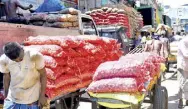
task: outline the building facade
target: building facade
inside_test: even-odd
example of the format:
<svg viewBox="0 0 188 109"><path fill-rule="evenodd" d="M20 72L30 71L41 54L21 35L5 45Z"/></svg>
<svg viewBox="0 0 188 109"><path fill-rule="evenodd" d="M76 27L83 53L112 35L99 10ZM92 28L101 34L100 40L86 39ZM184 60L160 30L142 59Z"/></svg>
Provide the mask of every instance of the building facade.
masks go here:
<svg viewBox="0 0 188 109"><path fill-rule="evenodd" d="M169 6L165 6L165 15L168 15L172 20L172 25L176 25L181 24L188 23L188 4L186 5L184 5L177 8L170 8Z"/></svg>

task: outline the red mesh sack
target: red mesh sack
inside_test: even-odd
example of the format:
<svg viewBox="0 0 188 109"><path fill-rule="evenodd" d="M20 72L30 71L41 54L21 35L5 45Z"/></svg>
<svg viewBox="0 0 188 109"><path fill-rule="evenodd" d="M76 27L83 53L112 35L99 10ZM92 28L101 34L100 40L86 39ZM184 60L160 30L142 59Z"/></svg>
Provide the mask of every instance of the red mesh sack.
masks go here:
<svg viewBox="0 0 188 109"><path fill-rule="evenodd" d="M67 61L67 65L71 67L79 66L83 66L89 63L87 58L79 57L75 58L69 58Z"/></svg>
<svg viewBox="0 0 188 109"><path fill-rule="evenodd" d="M93 45L94 44L89 44L88 42L88 44L81 48L78 48L76 49L78 53L79 52L82 56L86 56L96 54L94 53L100 52L100 49Z"/></svg>
<svg viewBox="0 0 188 109"><path fill-rule="evenodd" d="M52 69L46 68L46 72L47 76L48 79L55 80L56 78L54 71L50 70Z"/></svg>
<svg viewBox="0 0 188 109"><path fill-rule="evenodd" d="M46 67L47 78L54 80L55 80L60 76L66 73L69 73L71 69L70 67L66 66L59 66L53 69L47 68Z"/></svg>
<svg viewBox="0 0 188 109"><path fill-rule="evenodd" d="M63 58L59 57L61 58L54 58L58 65L59 66L66 66L67 64L68 57ZM63 56L62 55L62 57L63 57Z"/></svg>
<svg viewBox="0 0 188 109"><path fill-rule="evenodd" d="M142 91L144 88L143 84L138 84L136 80L137 79L131 78L114 78L112 79L105 79L97 81L92 82L87 89L87 91L91 92L102 93L113 93L117 92L118 93L123 92L130 93L134 93Z"/></svg>
<svg viewBox="0 0 188 109"><path fill-rule="evenodd" d="M142 64L142 67L145 67L145 71L146 69L149 73L150 71L150 76L153 77L157 75L158 72L159 74L160 70L160 63L164 62L162 57L158 56L157 54L149 53L137 53L133 55L131 55L129 54L125 56L120 58L120 61L123 62L127 61L132 62L132 60L134 60L138 61L141 66Z"/></svg>
<svg viewBox="0 0 188 109"><path fill-rule="evenodd" d="M65 85L57 89L62 91L60 92L62 93L63 91L63 94L74 92L77 90L78 90L76 86L77 85L69 84L67 85Z"/></svg>
<svg viewBox="0 0 188 109"><path fill-rule="evenodd" d="M76 67L68 69L67 73L69 74L76 75L80 74L81 73L80 69L77 68L79 67Z"/></svg>
<svg viewBox="0 0 188 109"><path fill-rule="evenodd" d="M33 45L29 46L25 46L27 47L25 48L34 49L40 52L44 55L48 55L54 57L61 57L62 55L62 48L60 46L54 45Z"/></svg>
<svg viewBox="0 0 188 109"><path fill-rule="evenodd" d="M96 61L96 58L93 56L86 56L88 57L84 57L89 61L87 62L92 62Z"/></svg>
<svg viewBox="0 0 188 109"><path fill-rule="evenodd" d="M45 88L50 89L55 89L56 87L55 86L55 82L52 80L47 78L47 87Z"/></svg>
<svg viewBox="0 0 188 109"><path fill-rule="evenodd" d="M48 99L52 99L58 96L62 96L62 95L76 91L77 89L76 85L68 84L70 85L66 85L56 89L46 89L46 95L50 98Z"/></svg>
<svg viewBox="0 0 188 109"><path fill-rule="evenodd" d="M68 48L63 50L63 55L62 53L63 57L77 57L81 56L81 54L75 50L71 48Z"/></svg>
<svg viewBox="0 0 188 109"><path fill-rule="evenodd" d="M45 36L38 36L36 37L30 37L25 41L24 42L25 45L58 45L62 47L63 48L69 48L67 47L71 48L75 48L82 45L83 44L83 40L82 42L79 38L71 36L49 36L51 37Z"/></svg>
<svg viewBox="0 0 188 109"><path fill-rule="evenodd" d="M113 45L114 46L115 44L116 46L118 41L115 39L110 38L102 37L102 40L106 43L104 44L111 46L109 45Z"/></svg>
<svg viewBox="0 0 188 109"><path fill-rule="evenodd" d="M79 35L81 36L76 36L79 38L85 41L86 42L96 45L96 44L99 45L97 44L101 44L105 43L101 40L103 39L99 37L94 35Z"/></svg>
<svg viewBox="0 0 188 109"><path fill-rule="evenodd" d="M44 58L45 62L45 66L51 68L56 68L57 67L57 63L55 59L53 57L49 56L46 56L45 54Z"/></svg>
<svg viewBox="0 0 188 109"><path fill-rule="evenodd" d="M82 65L78 65L77 67L78 71L77 74L79 74L84 71L87 70L89 70L91 66L91 65L87 63L88 64Z"/></svg>
<svg viewBox="0 0 188 109"><path fill-rule="evenodd" d="M80 80L78 77L77 77L73 75L64 74L66 75L61 75L61 77L60 77L55 80L55 84L56 88L59 88L65 85L70 84L75 84L81 81Z"/></svg>
<svg viewBox="0 0 188 109"><path fill-rule="evenodd" d="M94 74L94 72L92 71L86 71L88 70L85 71L79 75L77 76L81 79L80 80L84 81L82 80L92 80L92 78Z"/></svg>
<svg viewBox="0 0 188 109"><path fill-rule="evenodd" d="M47 89L46 90L45 94L47 95L49 99L52 99L56 97L57 95L56 93L55 95L55 90Z"/></svg>
<svg viewBox="0 0 188 109"><path fill-rule="evenodd" d="M59 76L69 73L67 74L72 74L74 73L70 73L71 69L69 66L59 66L54 69L51 69L55 72L54 75L57 79Z"/></svg>
<svg viewBox="0 0 188 109"><path fill-rule="evenodd" d="M79 89L84 88L89 86L92 81L93 80L85 80L81 82L76 85L77 89Z"/></svg>
<svg viewBox="0 0 188 109"><path fill-rule="evenodd" d="M114 50L107 53L107 58L112 61L119 60L119 59L123 54L123 52L119 50Z"/></svg>
<svg viewBox="0 0 188 109"><path fill-rule="evenodd" d="M54 38L56 37L46 36L38 36L36 37L29 37L24 41L24 45L46 45L44 44L49 45L60 45L60 43L59 39Z"/></svg>
<svg viewBox="0 0 188 109"><path fill-rule="evenodd" d="M69 48L77 48L78 46L82 46L83 43L79 38L70 36L68 37L61 37L61 47L67 47L64 45L68 45Z"/></svg>
<svg viewBox="0 0 188 109"><path fill-rule="evenodd" d="M98 67L98 66L103 62L98 61L90 63L90 68L88 69L92 70L96 70Z"/></svg>
<svg viewBox="0 0 188 109"><path fill-rule="evenodd" d="M106 62L100 65L97 69L94 75L94 80L98 80L111 78L126 77L133 77L137 78L142 77L147 77L149 74L148 70L143 66L142 67L142 63L141 65L140 62L136 60L131 60L133 61L123 61L119 62L119 61ZM143 81L146 81L144 80L148 78L143 78Z"/></svg>

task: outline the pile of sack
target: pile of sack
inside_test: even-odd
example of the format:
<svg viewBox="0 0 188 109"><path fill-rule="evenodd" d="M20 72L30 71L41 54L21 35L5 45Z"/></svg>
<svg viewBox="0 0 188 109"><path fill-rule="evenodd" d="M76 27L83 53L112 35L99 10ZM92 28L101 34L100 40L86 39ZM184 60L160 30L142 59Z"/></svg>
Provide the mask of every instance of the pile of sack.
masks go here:
<svg viewBox="0 0 188 109"><path fill-rule="evenodd" d="M44 55L47 74L48 81L47 82L47 89L46 93L51 99L59 95L68 93L73 92L79 89L86 87L92 82L92 78L95 71L98 66L102 63L108 61L118 60L122 55L123 54L120 50L120 44L118 44L116 40L108 38L102 38L95 36L85 36L80 36L47 36L29 37L24 43L25 47L30 49L34 49L40 52Z"/></svg>
<svg viewBox="0 0 188 109"><path fill-rule="evenodd" d="M109 7L104 7L100 9L96 9L85 13L89 15L94 19L94 20L97 26L98 25L118 25L125 26L127 29L127 36L129 37L134 36L135 31L140 29L143 27L139 25L140 20L144 21L143 20L141 15L140 17L140 14L136 13L138 12L132 8L124 6L120 6L118 7L117 5L117 8Z"/></svg>
<svg viewBox="0 0 188 109"><path fill-rule="evenodd" d="M97 93L140 93L144 92L148 89L148 85L156 78L154 77L158 77L161 72L161 63L165 62L165 59L161 57L154 54L146 53L138 53L136 54L129 54L120 58L118 61L114 61L102 63L97 69L94 75L93 80L93 81L87 89L88 92Z"/></svg>
<svg viewBox="0 0 188 109"><path fill-rule="evenodd" d="M78 25L78 11L76 9L70 8L66 8L68 9L64 9L60 11L55 14L42 13L38 13L34 14L31 16L30 16L29 20L31 24L38 26L54 27L59 28L65 28L74 27L78 27L79 23Z"/></svg>
<svg viewBox="0 0 188 109"><path fill-rule="evenodd" d="M91 98L95 99L98 104L109 108L138 108L138 104L144 100L145 96L145 92L152 89L153 86L156 82L161 72L164 71L164 64L160 64L166 60L162 57L158 56L154 54L146 53L139 53L135 54L129 54L120 58L118 61L111 61L103 63L98 67L93 77L93 81L89 86L87 89L88 93L90 94Z"/></svg>
<svg viewBox="0 0 188 109"><path fill-rule="evenodd" d="M138 14L138 19L137 17L139 28L141 29L144 25L143 16L140 14Z"/></svg>
<svg viewBox="0 0 188 109"><path fill-rule="evenodd" d="M130 31L129 19L127 15L126 15L124 10L120 9L114 8L103 7L102 9L97 9L90 12L87 12L87 14L89 14L94 20L97 26L98 25L120 25L124 26L128 29L127 34L130 38L130 33L129 29Z"/></svg>

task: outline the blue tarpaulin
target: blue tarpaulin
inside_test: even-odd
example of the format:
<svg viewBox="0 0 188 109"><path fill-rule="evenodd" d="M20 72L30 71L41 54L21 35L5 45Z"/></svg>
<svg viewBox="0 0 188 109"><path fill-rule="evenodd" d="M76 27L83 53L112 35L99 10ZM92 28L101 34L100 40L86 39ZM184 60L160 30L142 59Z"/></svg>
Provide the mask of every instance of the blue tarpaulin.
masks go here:
<svg viewBox="0 0 188 109"><path fill-rule="evenodd" d="M38 7L35 11L36 12L52 12L59 11L65 8L61 1L59 0L44 0L43 4Z"/></svg>

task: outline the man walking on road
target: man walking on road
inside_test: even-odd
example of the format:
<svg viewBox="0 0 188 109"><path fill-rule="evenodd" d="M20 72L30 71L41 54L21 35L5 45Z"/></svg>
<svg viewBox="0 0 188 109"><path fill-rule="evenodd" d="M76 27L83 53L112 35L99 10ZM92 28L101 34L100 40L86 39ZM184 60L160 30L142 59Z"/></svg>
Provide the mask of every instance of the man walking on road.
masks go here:
<svg viewBox="0 0 188 109"><path fill-rule="evenodd" d="M178 48L177 61L178 74L178 78L180 86L179 95L179 108L182 108L183 106L183 99L186 99L186 105L188 105L188 37L184 38L184 39L180 41Z"/></svg>
<svg viewBox="0 0 188 109"><path fill-rule="evenodd" d="M39 109L39 105L40 106L42 107L47 105L47 100L45 96L46 82L46 72L44 66L45 66L43 56L39 52L33 51L28 50L23 47L17 43L13 42L10 42L5 45L3 49L4 50L4 54L0 57L0 70L4 75L3 80L4 78L4 89L6 100L5 98L4 105L4 109Z"/></svg>

